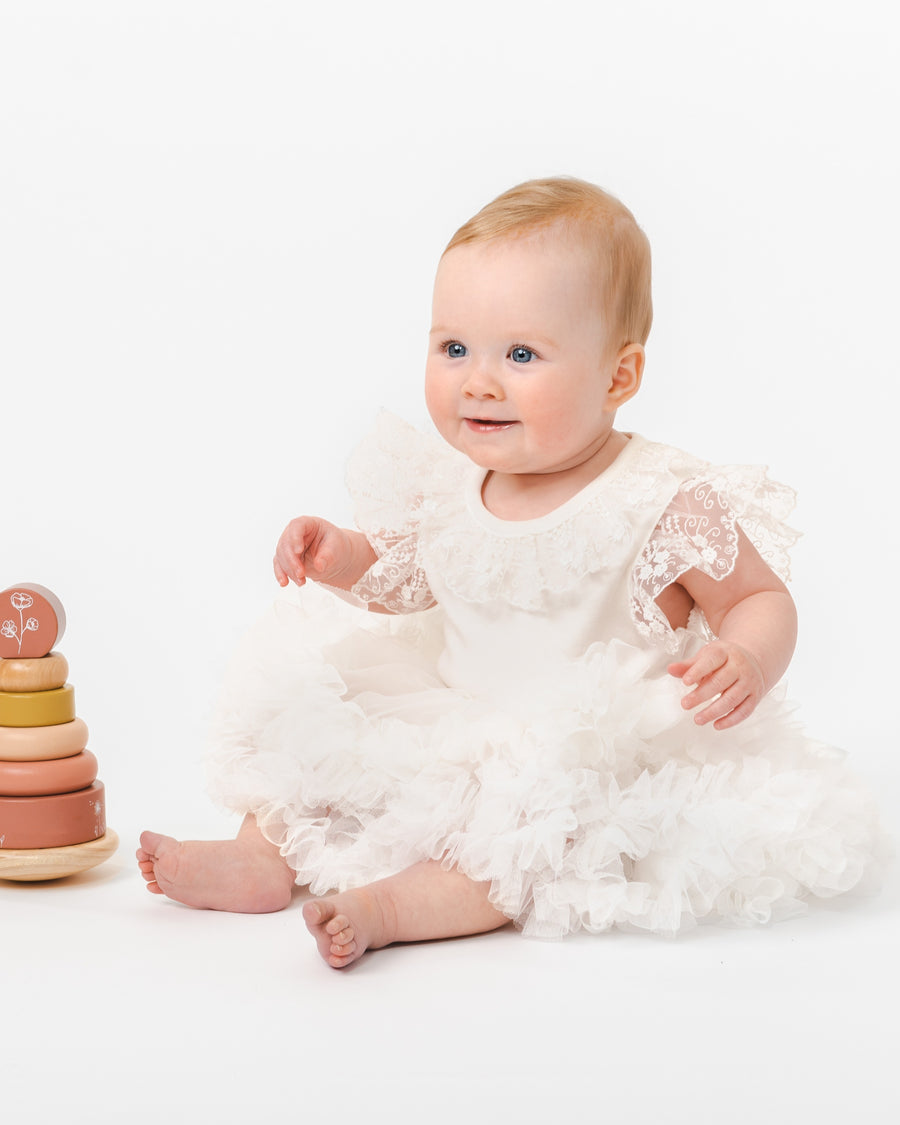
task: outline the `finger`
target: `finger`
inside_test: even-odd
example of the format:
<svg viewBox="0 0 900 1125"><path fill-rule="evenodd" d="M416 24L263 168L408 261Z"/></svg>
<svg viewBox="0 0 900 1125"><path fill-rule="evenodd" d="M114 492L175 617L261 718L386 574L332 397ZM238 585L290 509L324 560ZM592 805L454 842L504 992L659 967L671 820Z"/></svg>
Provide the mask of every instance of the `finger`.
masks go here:
<svg viewBox="0 0 900 1125"><path fill-rule="evenodd" d="M305 570L300 557L289 554L286 557L279 544L279 550L274 560L275 572L277 578L279 570L284 578L283 583L279 577L280 585L285 586L291 579L298 585L302 586L305 581Z"/></svg>
<svg viewBox="0 0 900 1125"><path fill-rule="evenodd" d="M695 715L694 720L699 725L703 725L723 719L728 716L737 708L741 706L748 697L746 689L737 683L730 689L720 695L709 705Z"/></svg>
<svg viewBox="0 0 900 1125"><path fill-rule="evenodd" d="M276 557L273 561L273 566L274 574L278 583L281 587L285 587L288 583L289 579L277 559Z"/></svg>
<svg viewBox="0 0 900 1125"><path fill-rule="evenodd" d="M294 548L281 541L278 546L276 553L276 558L285 576L301 586L305 583L306 576L305 557L302 545L298 548Z"/></svg>
<svg viewBox="0 0 900 1125"><path fill-rule="evenodd" d="M724 730L733 727L748 717L755 709L757 701L753 696L748 696L743 702L730 713L722 718L715 721L713 725L715 730Z"/></svg>
<svg viewBox="0 0 900 1125"><path fill-rule="evenodd" d="M702 683L697 685L682 698L682 706L687 710L692 710L702 704L707 703L733 691L739 680L734 677L725 678L721 675L714 675Z"/></svg>
<svg viewBox="0 0 900 1125"><path fill-rule="evenodd" d="M682 678L686 684L699 684L718 670L726 665L728 661L728 653L710 646L707 646L692 660Z"/></svg>

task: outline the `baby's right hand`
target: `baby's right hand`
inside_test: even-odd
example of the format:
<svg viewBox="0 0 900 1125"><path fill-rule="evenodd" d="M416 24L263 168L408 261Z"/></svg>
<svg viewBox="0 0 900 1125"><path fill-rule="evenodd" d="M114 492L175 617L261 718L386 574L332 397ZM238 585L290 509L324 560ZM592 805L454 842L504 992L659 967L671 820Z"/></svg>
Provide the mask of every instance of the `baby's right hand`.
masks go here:
<svg viewBox="0 0 900 1125"><path fill-rule="evenodd" d="M287 525L278 542L273 563L275 576L280 586L285 587L291 579L299 586L303 586L308 576L314 580L327 582L337 577L346 569L352 558L352 549L346 532L325 520L316 517L302 516L293 520Z"/></svg>

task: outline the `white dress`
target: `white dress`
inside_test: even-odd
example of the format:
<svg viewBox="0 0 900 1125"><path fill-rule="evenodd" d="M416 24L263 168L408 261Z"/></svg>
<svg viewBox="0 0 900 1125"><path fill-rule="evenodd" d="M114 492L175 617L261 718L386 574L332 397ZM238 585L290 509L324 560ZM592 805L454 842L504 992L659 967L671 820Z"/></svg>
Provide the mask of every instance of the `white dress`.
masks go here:
<svg viewBox="0 0 900 1125"><path fill-rule="evenodd" d="M809 896L832 896L861 884L883 847L874 800L844 767L841 753L807 739L776 688L745 722L725 732L697 726L680 704L685 688L665 671L670 661L701 646L711 633L697 611L684 630L673 631L655 602L660 592L692 566L717 578L731 573L737 553L737 522L777 574L787 575L786 551L798 536L783 524L794 494L753 467L718 467L635 435L610 467L562 507L539 519L509 523L490 515L480 500L484 472L442 443L385 414L350 462L348 483L357 505L357 521L381 557L352 592L356 606L312 584L281 600L244 642L225 687L209 763L211 794L229 810L254 813L262 830L314 894L358 886L431 858L489 884L491 901L529 935L548 937L620 927L673 933L704 917L761 922L796 911ZM391 618L364 610L373 599L399 612Z"/></svg>

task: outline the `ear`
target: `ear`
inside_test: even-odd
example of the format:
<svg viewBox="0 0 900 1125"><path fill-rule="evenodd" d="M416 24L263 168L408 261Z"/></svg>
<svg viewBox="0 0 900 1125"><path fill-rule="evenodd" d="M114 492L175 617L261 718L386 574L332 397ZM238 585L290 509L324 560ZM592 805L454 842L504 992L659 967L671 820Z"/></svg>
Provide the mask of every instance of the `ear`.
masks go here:
<svg viewBox="0 0 900 1125"><path fill-rule="evenodd" d="M645 362L645 351L641 344L630 344L620 350L613 362L613 371L607 397L611 408L616 409L624 404L636 394L640 386Z"/></svg>

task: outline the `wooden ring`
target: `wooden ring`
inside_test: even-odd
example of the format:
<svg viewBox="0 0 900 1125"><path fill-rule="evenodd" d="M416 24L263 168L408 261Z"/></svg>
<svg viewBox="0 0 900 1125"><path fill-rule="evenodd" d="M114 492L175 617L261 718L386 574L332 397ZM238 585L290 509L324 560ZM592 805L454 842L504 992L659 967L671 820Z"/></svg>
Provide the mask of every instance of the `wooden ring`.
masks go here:
<svg viewBox="0 0 900 1125"><path fill-rule="evenodd" d="M0 847L12 849L25 849L67 846L89 842L104 835L106 830L105 788L102 782L96 780L91 786L73 793L26 797L0 797Z"/></svg>
<svg viewBox="0 0 900 1125"><path fill-rule="evenodd" d="M87 725L82 719L76 718L70 722L40 727L0 727L0 760L11 761L43 761L70 757L86 749L89 734Z"/></svg>
<svg viewBox="0 0 900 1125"><path fill-rule="evenodd" d="M0 850L0 879L24 882L34 882L68 877L101 864L113 855L118 848L119 840L115 832L109 828L102 837L86 843L54 848Z"/></svg>
<svg viewBox="0 0 900 1125"><path fill-rule="evenodd" d="M23 692L31 692L55 689L63 686L66 682L69 670L68 660L62 654L54 651L43 657L37 658L16 658L0 659L0 691Z"/></svg>
<svg viewBox="0 0 900 1125"><path fill-rule="evenodd" d="M54 725L70 722L75 718L74 688L67 684L62 687L46 691L32 692L0 692L0 726L15 727L29 727Z"/></svg>
<svg viewBox="0 0 900 1125"><path fill-rule="evenodd" d="M0 796L18 797L23 796L44 796L72 792L89 787L96 779L98 770L97 758L88 749L75 755L55 760L14 761L0 761Z"/></svg>

